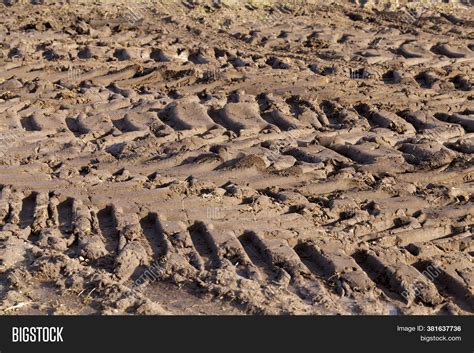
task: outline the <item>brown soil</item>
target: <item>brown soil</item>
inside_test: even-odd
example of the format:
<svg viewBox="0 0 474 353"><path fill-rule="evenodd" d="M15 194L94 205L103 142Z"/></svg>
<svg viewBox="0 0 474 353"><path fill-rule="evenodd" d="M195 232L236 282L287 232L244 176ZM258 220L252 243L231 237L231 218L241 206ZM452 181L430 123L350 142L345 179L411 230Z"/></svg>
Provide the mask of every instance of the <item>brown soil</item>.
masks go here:
<svg viewBox="0 0 474 353"><path fill-rule="evenodd" d="M364 7L348 3L273 3L186 0L139 7L104 2L19 4L18 0L0 3L0 311L9 314L474 314L473 234L474 224L474 111L473 98L474 36L473 7L447 9L443 7L415 8L407 5L394 9L379 1Z"/></svg>

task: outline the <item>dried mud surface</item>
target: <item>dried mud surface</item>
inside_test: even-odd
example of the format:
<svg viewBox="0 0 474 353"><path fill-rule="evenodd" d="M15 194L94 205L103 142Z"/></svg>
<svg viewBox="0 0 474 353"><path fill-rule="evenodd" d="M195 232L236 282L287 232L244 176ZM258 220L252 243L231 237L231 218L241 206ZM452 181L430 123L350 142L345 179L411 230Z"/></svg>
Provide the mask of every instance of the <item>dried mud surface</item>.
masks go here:
<svg viewBox="0 0 474 353"><path fill-rule="evenodd" d="M398 314L472 314L474 310L473 240L474 218L474 107L473 102L474 14L471 6L455 12L435 8L418 13L410 9L388 10L367 9L348 3L305 6L244 4L230 7L220 1L182 1L139 10L115 4L20 4L13 0L0 5L0 262L0 309L3 314Z"/></svg>

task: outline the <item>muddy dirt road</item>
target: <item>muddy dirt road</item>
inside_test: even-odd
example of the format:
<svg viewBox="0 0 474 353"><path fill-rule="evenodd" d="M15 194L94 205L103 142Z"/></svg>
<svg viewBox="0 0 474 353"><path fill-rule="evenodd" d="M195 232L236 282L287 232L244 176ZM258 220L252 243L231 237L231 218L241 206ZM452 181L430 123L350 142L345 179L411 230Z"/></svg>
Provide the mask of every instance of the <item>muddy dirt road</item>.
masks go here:
<svg viewBox="0 0 474 353"><path fill-rule="evenodd" d="M0 310L5 314L472 314L474 310L473 238L474 222L474 74L474 7L453 10L446 7L418 9L400 6L397 10L346 3L267 5L213 1L152 2L126 6L102 2L21 4L13 0L0 5Z"/></svg>

